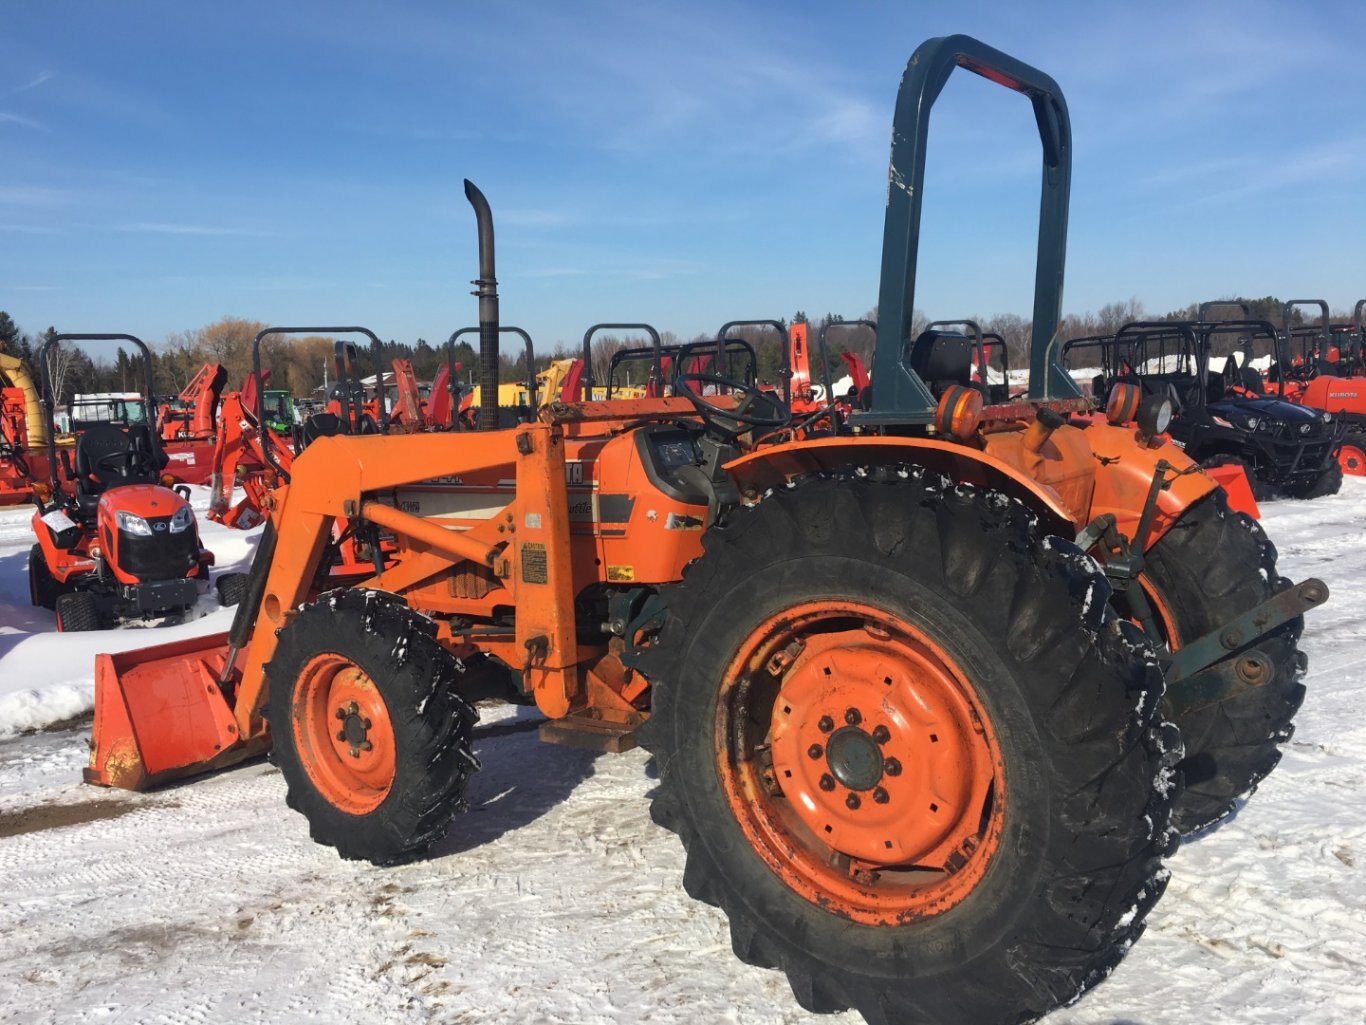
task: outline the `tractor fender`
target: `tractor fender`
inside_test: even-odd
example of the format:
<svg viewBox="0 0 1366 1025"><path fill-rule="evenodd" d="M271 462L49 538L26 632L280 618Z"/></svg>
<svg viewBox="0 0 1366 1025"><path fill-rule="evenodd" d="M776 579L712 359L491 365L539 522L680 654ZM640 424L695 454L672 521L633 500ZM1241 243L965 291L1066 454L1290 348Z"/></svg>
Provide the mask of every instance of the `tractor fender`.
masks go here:
<svg viewBox="0 0 1366 1025"><path fill-rule="evenodd" d="M1154 441L1145 441L1132 425L1117 426L1101 422L1087 425L1085 433L1096 461L1095 485L1087 522L1106 513L1114 514L1118 531L1130 539L1134 537L1159 461L1168 464L1167 485L1159 492L1146 547L1151 548L1194 503L1217 489L1219 485L1165 435Z"/></svg>
<svg viewBox="0 0 1366 1025"><path fill-rule="evenodd" d="M1031 459L1019 445L993 446L993 453L935 438L875 437L842 437L799 441L763 448L725 465L745 500L755 500L764 492L802 474L854 466L880 466L911 463L943 474L953 480L994 489L1018 500L1038 516L1045 532L1072 538L1096 517L1108 513L1115 515L1117 528L1129 538L1135 534L1158 463L1164 461L1178 473L1159 494L1148 540L1150 548L1184 513L1189 506L1219 486L1167 439L1155 445L1144 441L1133 427L1078 423L1058 430L1079 430L1094 458L1084 470L1095 475L1091 489L1068 488L1069 495L1088 494L1083 507L1070 506L1061 493L1030 474Z"/></svg>
<svg viewBox="0 0 1366 1025"><path fill-rule="evenodd" d="M797 441L763 448L725 464L744 499L754 501L764 492L806 473L845 468L913 464L941 473L952 480L995 489L1015 498L1040 517L1047 532L1069 537L1076 534L1074 518L1054 491L1036 481L1018 467L978 449L940 439L874 436L870 437L838 437Z"/></svg>

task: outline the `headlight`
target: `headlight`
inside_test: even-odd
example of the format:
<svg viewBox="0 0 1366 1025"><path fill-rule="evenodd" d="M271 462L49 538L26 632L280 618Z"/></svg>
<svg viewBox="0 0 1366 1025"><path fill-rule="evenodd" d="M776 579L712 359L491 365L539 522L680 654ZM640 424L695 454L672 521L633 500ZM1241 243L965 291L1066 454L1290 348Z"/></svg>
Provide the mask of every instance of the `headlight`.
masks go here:
<svg viewBox="0 0 1366 1025"><path fill-rule="evenodd" d="M151 526L141 517L125 511L117 511L116 516L117 526L121 531L138 536L152 536Z"/></svg>
<svg viewBox="0 0 1366 1025"><path fill-rule="evenodd" d="M1309 432L1312 426L1308 423L1304 423L1300 425L1299 430L1301 434L1305 434Z"/></svg>
<svg viewBox="0 0 1366 1025"><path fill-rule="evenodd" d="M1260 422L1257 417L1250 416L1246 418L1244 424L1246 430L1253 431L1257 430Z"/></svg>
<svg viewBox="0 0 1366 1025"><path fill-rule="evenodd" d="M1324 412L1322 416L1322 419L1325 424L1332 423L1332 417L1330 413Z"/></svg>
<svg viewBox="0 0 1366 1025"><path fill-rule="evenodd" d="M1173 407L1170 399L1165 397L1151 396L1141 404L1137 419L1139 429L1147 438L1159 435L1166 431L1172 419Z"/></svg>
<svg viewBox="0 0 1366 1025"><path fill-rule="evenodd" d="M180 533L193 526L194 522L194 515L191 507L187 505L177 510L170 521L169 528L172 533Z"/></svg>

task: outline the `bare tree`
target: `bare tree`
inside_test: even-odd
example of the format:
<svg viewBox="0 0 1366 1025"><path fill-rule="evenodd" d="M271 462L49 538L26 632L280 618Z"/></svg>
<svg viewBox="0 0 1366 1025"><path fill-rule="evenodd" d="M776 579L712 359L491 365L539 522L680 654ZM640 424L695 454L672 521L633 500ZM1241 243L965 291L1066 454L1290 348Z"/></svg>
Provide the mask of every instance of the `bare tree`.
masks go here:
<svg viewBox="0 0 1366 1025"><path fill-rule="evenodd" d="M47 356L47 373L51 386L54 404L60 405L64 399L64 392L67 378L76 359L76 352L74 348L57 345L50 349Z"/></svg>

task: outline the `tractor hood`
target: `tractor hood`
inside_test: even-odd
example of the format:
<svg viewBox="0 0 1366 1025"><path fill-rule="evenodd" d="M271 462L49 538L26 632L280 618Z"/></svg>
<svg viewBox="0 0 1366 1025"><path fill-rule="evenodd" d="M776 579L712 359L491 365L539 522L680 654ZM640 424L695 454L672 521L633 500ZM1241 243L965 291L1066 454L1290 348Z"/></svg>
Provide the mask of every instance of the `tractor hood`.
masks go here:
<svg viewBox="0 0 1366 1025"><path fill-rule="evenodd" d="M113 517L120 511L148 520L168 518L174 516L180 509L189 507L189 503L180 495L168 488L149 484L133 484L111 488L99 498L99 512L101 516Z"/></svg>
<svg viewBox="0 0 1366 1025"><path fill-rule="evenodd" d="M1267 397L1229 400L1209 404L1207 410L1214 417L1225 420L1240 429L1257 429L1248 421L1253 420L1264 427L1271 424L1296 427L1305 434L1332 421L1331 417L1320 410L1293 404L1280 399Z"/></svg>

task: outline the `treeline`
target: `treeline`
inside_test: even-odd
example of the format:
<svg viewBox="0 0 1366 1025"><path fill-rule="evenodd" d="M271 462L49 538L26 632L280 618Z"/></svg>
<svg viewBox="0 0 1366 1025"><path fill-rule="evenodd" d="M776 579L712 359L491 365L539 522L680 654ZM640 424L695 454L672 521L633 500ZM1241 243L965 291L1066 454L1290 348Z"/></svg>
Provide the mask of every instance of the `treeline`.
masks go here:
<svg viewBox="0 0 1366 1025"><path fill-rule="evenodd" d="M228 371L228 388L239 388L252 368L252 340L268 325L252 320L226 316L201 328L172 334L153 346L153 386L158 397L178 394L205 363L221 363ZM62 346L48 366L60 402L77 392L140 391L143 387L143 359L135 347L128 345L88 351L78 346ZM336 379L332 337L272 335L262 341L261 366L271 372L269 387L287 389L298 398L313 396ZM845 375L839 353L854 352L871 369L874 333L831 313L813 319L800 309L786 321L808 323L813 373L819 381L817 341L825 330L833 380ZM1196 317L1197 304L1153 316L1136 297L1102 306L1098 311L1067 315L1059 331L1062 340L1110 334L1134 320L1187 320ZM390 368L395 357L411 360L418 380L431 380L448 357L445 341L382 342L378 369L368 338L355 337L357 368L362 377ZM1005 340L1010 367L1026 367L1031 334L1031 320L1015 314L969 317L986 333L998 334ZM748 340L755 349L759 381L777 384L784 356L775 330L745 326L731 331L728 336ZM606 382L614 355L650 345L646 335L598 334L591 345L595 380ZM57 331L52 327L34 337L22 332L6 312L0 311L0 349L25 359L36 371L35 354ZM500 341L500 379L521 382L528 378L527 358L520 339L505 334ZM1226 318L1240 316L1236 304L1246 301L1254 318L1281 324L1282 299L1269 295L1255 299L1229 299L1216 315ZM465 335L456 343L452 356L462 380L478 384L477 336ZM619 363L616 384L644 384L649 360L642 358ZM580 356L582 351L562 344L533 354L531 372L541 371L553 360ZM917 310L912 332L917 335L930 321ZM676 345L683 339L665 330L661 334L664 345ZM1306 324L1306 308L1295 309L1293 324ZM1346 321L1351 313L1335 310L1333 321ZM877 321L876 308L860 319ZM713 339L704 333L690 341Z"/></svg>

